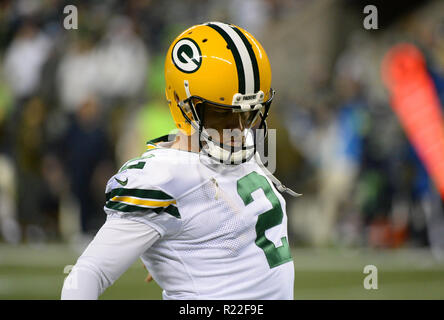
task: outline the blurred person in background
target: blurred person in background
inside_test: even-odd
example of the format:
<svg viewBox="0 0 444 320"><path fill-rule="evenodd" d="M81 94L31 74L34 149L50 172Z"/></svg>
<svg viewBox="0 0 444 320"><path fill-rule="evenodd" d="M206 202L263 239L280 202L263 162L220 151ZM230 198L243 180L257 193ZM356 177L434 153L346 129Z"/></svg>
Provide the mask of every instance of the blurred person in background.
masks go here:
<svg viewBox="0 0 444 320"><path fill-rule="evenodd" d="M22 227L23 233L24 241L30 243L40 243L49 240L58 240L58 224L57 220L58 212L58 200L57 196L48 184L44 177L43 166L43 160L45 156L46 150L47 137L45 133L45 121L47 108L41 98L37 96L30 99L24 104L22 115L17 126L17 134L14 139L16 161L17 183L17 209L18 219Z"/></svg>
<svg viewBox="0 0 444 320"><path fill-rule="evenodd" d="M324 131L318 146L319 157L318 186L319 219L317 223L317 235L315 240L318 245L328 245L337 240L336 225L344 205L348 201L357 177L361 160L363 135L366 123L366 101L362 91L362 86L357 75L361 61L353 63L349 57L344 57L344 60L339 60L335 83L335 89L339 102L337 106L330 106L331 112L321 111L330 115L327 123L323 125Z"/></svg>
<svg viewBox="0 0 444 320"><path fill-rule="evenodd" d="M37 95L41 85L42 68L49 56L52 49L52 41L39 27L35 19L31 16L26 16L17 23L17 29L10 44L6 50L3 65L3 75L12 96L12 106L4 126L5 130L4 150L14 160L16 182L10 182L9 187L14 186L18 189L13 193L17 200L17 210L10 209L8 222L3 226L9 230L2 233L10 235L5 238L14 238L14 242L22 240L32 243L58 239L57 225L54 221L57 210L57 202L49 190L42 177L41 161L45 148L45 119L47 111L44 101ZM20 229L16 228L13 223L16 214L20 225Z"/></svg>
<svg viewBox="0 0 444 320"><path fill-rule="evenodd" d="M17 135L17 125L21 118L24 104L38 92L41 82L41 76L42 68L48 57L52 46L51 41L47 35L39 29L36 23L32 18L29 17L22 20L20 26L12 41L6 50L4 59L3 68L4 78L10 89L13 96L13 104L7 125L8 129L6 133L8 136L13 137Z"/></svg>
<svg viewBox="0 0 444 320"><path fill-rule="evenodd" d="M96 66L98 70L97 88L98 93L110 103L115 104L122 101L135 100L144 97L144 92L149 58L146 46L135 32L133 22L125 16L116 16L111 18L108 24L108 28L97 48Z"/></svg>
<svg viewBox="0 0 444 320"><path fill-rule="evenodd" d="M29 97L36 92L41 81L41 71L42 67L49 55L52 43L49 37L39 29L35 23L30 17L23 21L12 42L6 51L4 61L4 71L6 80L10 86L11 90L19 105L21 101Z"/></svg>
<svg viewBox="0 0 444 320"><path fill-rule="evenodd" d="M74 113L80 108L82 104L89 96L97 94L97 88L101 80L98 68L98 62L92 35L86 33L75 37L75 39L67 45L67 49L65 53L62 57L59 64L57 73L58 83L58 89L61 105L65 112Z"/></svg>
<svg viewBox="0 0 444 320"><path fill-rule="evenodd" d="M107 29L95 49L95 67L97 68L96 93L102 102L104 117L107 119L108 133L113 144L116 144L123 132L129 129L124 127L137 111L147 97L147 88L146 84L150 69L149 65L150 59L148 48L143 42L140 35L137 31L135 22L127 17L118 14L110 19L107 25Z"/></svg>
<svg viewBox="0 0 444 320"><path fill-rule="evenodd" d="M229 8L230 20L235 24L240 24L254 34L260 39L262 39L264 32L264 28L268 27L268 22L270 18L270 14L271 10L269 1L257 0L229 0Z"/></svg>
<svg viewBox="0 0 444 320"><path fill-rule="evenodd" d="M80 222L82 235L87 237L93 235L103 222L104 218L100 213L102 209L104 198L103 194L99 191L101 186L106 182L106 177L110 175L113 170L113 155L107 134L103 125L103 110L99 102L95 96L90 96L82 102L74 114L70 116L68 128L65 133L61 138L57 150L64 166L64 170L69 178L72 193L76 198L79 204L80 214Z"/></svg>

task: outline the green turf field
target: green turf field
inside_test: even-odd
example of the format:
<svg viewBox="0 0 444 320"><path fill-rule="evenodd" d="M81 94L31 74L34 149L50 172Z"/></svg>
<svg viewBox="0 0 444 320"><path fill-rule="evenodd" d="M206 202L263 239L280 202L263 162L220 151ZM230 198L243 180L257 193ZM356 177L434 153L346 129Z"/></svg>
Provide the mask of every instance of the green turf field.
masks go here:
<svg viewBox="0 0 444 320"><path fill-rule="evenodd" d="M298 249L292 251L295 264L295 299L444 299L444 261L435 261L428 250L410 250L374 251L335 249ZM55 245L42 247L10 246L0 245L0 299L59 299L63 280L66 275L63 271L66 265L74 264L78 254L67 246ZM100 299L161 299L161 290L157 284L153 282L146 284L144 280L146 272L138 260L119 280L102 295ZM367 263L378 267L378 290L366 290L363 286L365 275L362 270Z"/></svg>

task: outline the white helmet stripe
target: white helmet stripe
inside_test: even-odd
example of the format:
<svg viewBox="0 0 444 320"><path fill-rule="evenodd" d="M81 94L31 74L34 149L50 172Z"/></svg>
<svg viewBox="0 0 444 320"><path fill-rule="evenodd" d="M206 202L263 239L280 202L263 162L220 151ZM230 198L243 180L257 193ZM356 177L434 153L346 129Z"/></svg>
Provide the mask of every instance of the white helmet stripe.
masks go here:
<svg viewBox="0 0 444 320"><path fill-rule="evenodd" d="M254 90L254 75L252 63L251 58L247 49L244 43L238 34L227 24L222 23L218 22L212 22L210 23L216 25L226 32L229 37L231 38L237 49L240 55L243 67L244 72L245 86L245 94L251 94L255 93Z"/></svg>

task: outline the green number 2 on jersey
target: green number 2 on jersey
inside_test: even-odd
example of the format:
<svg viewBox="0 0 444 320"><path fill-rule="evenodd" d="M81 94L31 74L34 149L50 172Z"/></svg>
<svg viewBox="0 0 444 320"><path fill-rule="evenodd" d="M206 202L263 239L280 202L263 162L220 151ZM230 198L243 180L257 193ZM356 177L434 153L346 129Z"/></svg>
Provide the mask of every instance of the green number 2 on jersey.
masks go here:
<svg viewBox="0 0 444 320"><path fill-rule="evenodd" d="M279 200L273 191L267 179L256 172L252 172L237 181L237 191L246 206L254 200L251 194L258 189L262 189L265 195L272 205L273 208L259 215L258 220L255 227L257 236L255 241L256 245L264 251L268 263L271 269L272 268L292 260L289 246L287 238L285 236L281 238L282 245L278 247L275 246L273 242L266 238L265 231L282 223L283 217L283 211Z"/></svg>

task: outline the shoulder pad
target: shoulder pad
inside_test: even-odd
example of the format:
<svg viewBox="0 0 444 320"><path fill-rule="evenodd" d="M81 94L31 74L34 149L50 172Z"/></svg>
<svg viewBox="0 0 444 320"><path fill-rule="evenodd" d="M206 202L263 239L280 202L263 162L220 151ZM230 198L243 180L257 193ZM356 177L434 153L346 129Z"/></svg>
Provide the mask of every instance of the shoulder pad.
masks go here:
<svg viewBox="0 0 444 320"><path fill-rule="evenodd" d="M170 193L165 190L172 178L167 166L160 161L156 159L154 154L150 153L141 157L133 159L125 163L116 175L109 180L106 187L106 208L124 212L153 211L157 213L164 211L176 217L180 217L177 207L175 197Z"/></svg>

